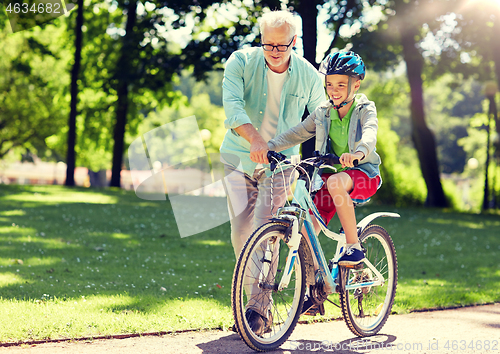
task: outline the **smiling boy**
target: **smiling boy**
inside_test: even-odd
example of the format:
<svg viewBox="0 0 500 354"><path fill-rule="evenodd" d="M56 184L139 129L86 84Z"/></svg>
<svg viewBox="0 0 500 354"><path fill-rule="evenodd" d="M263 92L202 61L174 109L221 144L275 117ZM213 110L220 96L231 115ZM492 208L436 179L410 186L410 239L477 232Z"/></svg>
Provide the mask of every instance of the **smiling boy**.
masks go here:
<svg viewBox="0 0 500 354"><path fill-rule="evenodd" d="M339 265L349 267L355 266L363 261L365 257L357 235L357 229L353 201L362 202L369 200L381 185L379 166L381 162L376 150L378 123L375 105L362 94L356 94L365 75L365 66L360 56L351 51L329 54L320 65L319 72L325 76L325 87L329 100L319 107L302 122L268 142L268 150L282 151L316 136L316 148L321 154L332 153L340 157L340 165L336 166L337 172L323 171L322 177L324 184L315 197L314 202L327 225L337 211L346 237L347 249L339 261ZM267 148L259 152L262 156L267 155ZM353 160L358 160L359 164L355 168ZM315 224L317 232L319 227Z"/></svg>

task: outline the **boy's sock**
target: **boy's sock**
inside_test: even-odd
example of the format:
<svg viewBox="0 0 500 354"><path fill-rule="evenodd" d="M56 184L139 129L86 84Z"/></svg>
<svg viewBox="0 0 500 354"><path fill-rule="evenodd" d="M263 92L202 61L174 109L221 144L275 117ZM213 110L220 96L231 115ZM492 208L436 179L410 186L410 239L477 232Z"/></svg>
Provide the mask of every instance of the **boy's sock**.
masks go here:
<svg viewBox="0 0 500 354"><path fill-rule="evenodd" d="M363 251L363 250L359 242L352 244L347 244L347 245L348 250L349 248L358 249L359 251Z"/></svg>

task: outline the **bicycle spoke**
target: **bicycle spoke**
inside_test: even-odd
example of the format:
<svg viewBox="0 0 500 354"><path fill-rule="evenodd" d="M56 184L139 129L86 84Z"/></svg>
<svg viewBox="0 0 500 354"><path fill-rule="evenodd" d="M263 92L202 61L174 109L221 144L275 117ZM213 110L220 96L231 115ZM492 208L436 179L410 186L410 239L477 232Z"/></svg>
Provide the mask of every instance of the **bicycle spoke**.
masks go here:
<svg viewBox="0 0 500 354"><path fill-rule="evenodd" d="M282 238L286 229L286 225L271 223L265 225L252 236L253 243L248 242L240 254L233 283L233 310L236 314L235 320L238 324L239 333L248 345L254 349L267 350L274 348L287 339L296 324L300 314L299 309L303 301L305 286L305 274L302 251L300 251L287 287L279 291L277 289L283 275L289 250ZM245 312L248 307L260 306L258 313L268 313L265 320L266 326L270 325L268 320L272 319L271 325L265 329L264 333L254 334L245 317ZM263 258L269 258L269 273L265 273Z"/></svg>
<svg viewBox="0 0 500 354"><path fill-rule="evenodd" d="M359 239L367 250L366 257L371 264L370 268L366 266L360 270L350 272L348 280L351 290L346 290L340 295L341 299L341 307L349 329L355 334L359 336L373 335L378 332L385 322L391 310L397 283L397 265L394 248L390 239L386 231L381 227L372 225L366 228ZM370 285L362 286L361 284L368 283L377 279L383 283L380 285ZM379 279L371 269L371 265L382 275L383 279Z"/></svg>

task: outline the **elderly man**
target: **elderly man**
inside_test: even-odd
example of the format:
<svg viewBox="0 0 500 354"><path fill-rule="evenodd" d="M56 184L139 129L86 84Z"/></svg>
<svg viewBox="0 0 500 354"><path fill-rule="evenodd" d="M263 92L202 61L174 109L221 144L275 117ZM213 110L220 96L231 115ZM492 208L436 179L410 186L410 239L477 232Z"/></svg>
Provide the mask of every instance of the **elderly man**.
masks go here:
<svg viewBox="0 0 500 354"><path fill-rule="evenodd" d="M235 254L237 259L246 241L253 231L267 221L277 209L285 203L286 191L282 184L288 183L287 177L275 176L273 197L271 202L270 179L264 172L263 165L268 163L267 158L260 152L268 150L267 142L274 137L299 123L306 107L311 112L325 100L323 84L318 72L309 62L295 54L292 49L297 40L295 19L289 11L272 11L263 15L260 20L261 46L235 51L228 60L225 69L223 83L223 103L226 115L225 126L228 130L220 149L225 168L229 212L231 216L231 238ZM269 318L267 309L270 302L261 299L257 301L250 301L247 307L247 318L255 333L263 332L264 324ZM288 156L298 153L300 147L296 146L282 152Z"/></svg>

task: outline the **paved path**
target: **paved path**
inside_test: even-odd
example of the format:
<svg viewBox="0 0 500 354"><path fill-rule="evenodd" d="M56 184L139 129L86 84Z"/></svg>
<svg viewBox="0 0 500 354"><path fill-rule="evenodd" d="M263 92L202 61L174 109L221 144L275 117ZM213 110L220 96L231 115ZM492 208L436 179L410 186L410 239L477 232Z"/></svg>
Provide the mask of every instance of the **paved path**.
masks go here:
<svg viewBox="0 0 500 354"><path fill-rule="evenodd" d="M297 354L314 352L319 353L328 352L356 354L393 352L402 353L461 353L500 353L500 304L448 310L391 316L379 335L363 340L357 339L347 328L343 321L303 325L298 325L290 338L276 353L290 353ZM0 354L67 354L96 354L105 353L122 354L171 353L175 354L214 353L255 353L242 342L236 333L222 331L208 331L204 332L191 332L173 335L157 336L149 336L137 338L101 340L90 342L75 342L49 343L28 347L0 347Z"/></svg>

